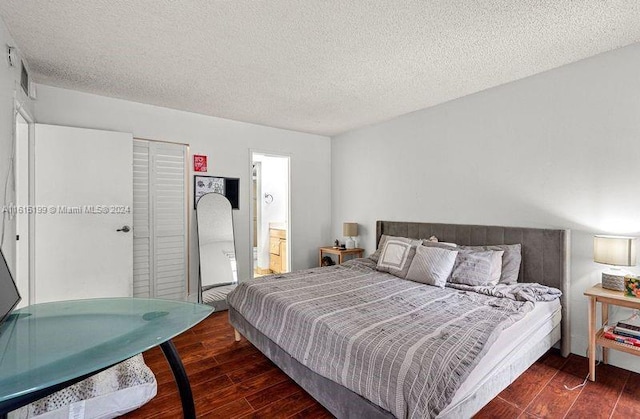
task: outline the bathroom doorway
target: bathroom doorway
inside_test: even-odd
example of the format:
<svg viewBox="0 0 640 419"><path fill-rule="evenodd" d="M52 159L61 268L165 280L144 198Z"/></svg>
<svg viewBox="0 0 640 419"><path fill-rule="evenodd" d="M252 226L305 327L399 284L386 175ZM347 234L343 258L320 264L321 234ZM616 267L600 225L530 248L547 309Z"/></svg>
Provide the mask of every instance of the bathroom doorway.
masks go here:
<svg viewBox="0 0 640 419"><path fill-rule="evenodd" d="M251 151L252 180L251 195L252 249L253 253L252 264L254 277L289 272L291 268L290 223L290 156Z"/></svg>

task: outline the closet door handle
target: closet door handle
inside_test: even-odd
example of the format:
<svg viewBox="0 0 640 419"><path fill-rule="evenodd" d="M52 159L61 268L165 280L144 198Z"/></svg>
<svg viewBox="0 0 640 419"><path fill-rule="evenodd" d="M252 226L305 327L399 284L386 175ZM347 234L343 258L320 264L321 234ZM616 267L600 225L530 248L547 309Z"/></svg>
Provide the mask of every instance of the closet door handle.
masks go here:
<svg viewBox="0 0 640 419"><path fill-rule="evenodd" d="M126 225L121 228L116 230L118 232L122 232L127 233L132 229L128 226Z"/></svg>

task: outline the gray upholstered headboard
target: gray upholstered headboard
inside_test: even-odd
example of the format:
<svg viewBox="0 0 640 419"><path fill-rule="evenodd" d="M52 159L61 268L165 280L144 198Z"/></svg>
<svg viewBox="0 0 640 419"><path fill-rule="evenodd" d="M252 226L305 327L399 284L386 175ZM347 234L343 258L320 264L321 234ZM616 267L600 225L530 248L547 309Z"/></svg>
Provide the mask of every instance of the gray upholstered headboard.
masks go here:
<svg viewBox="0 0 640 419"><path fill-rule="evenodd" d="M569 302L570 230L471 225L443 224L388 221L377 221L376 242L376 248L382 234L420 239L425 239L435 235L440 241L451 242L462 245L522 244L522 262L518 282L535 282L560 289L563 293L561 300L562 306L562 335L561 348L563 356L570 354Z"/></svg>

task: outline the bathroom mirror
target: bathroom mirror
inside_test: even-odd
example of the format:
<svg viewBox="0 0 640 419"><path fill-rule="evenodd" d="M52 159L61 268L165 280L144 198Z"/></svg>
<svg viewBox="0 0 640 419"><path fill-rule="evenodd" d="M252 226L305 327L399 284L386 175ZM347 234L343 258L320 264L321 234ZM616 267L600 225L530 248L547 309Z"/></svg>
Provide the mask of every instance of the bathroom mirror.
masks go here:
<svg viewBox="0 0 640 419"><path fill-rule="evenodd" d="M200 266L200 288L199 301L214 306L217 310L226 309L226 296L237 282L237 271L232 209L230 201L223 195L216 193L209 193L202 196L197 202L196 211Z"/></svg>

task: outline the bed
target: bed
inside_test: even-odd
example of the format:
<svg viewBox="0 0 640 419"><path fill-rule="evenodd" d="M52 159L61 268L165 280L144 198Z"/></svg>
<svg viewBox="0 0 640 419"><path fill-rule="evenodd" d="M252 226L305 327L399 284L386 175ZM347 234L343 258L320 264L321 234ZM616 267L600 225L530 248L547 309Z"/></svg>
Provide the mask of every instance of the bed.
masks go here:
<svg viewBox="0 0 640 419"><path fill-rule="evenodd" d="M420 239L436 236L441 241L471 246L521 244L522 259L517 279L520 284L512 289L539 289L541 301L534 303L521 298L497 298L493 295L447 287L442 289L409 281L375 271L375 264L366 259L331 268L317 268L246 283L229 296L229 320L236 329L333 414L339 418L440 417L453 418L470 417L512 382L552 346L558 344L564 356L569 354L568 266L569 232L564 230L377 221L376 244L384 235ZM286 302L294 293L307 301ZM311 290L322 293L317 297L304 295ZM437 312L450 317L436 320L433 315ZM254 293L262 288L264 296Z"/></svg>

